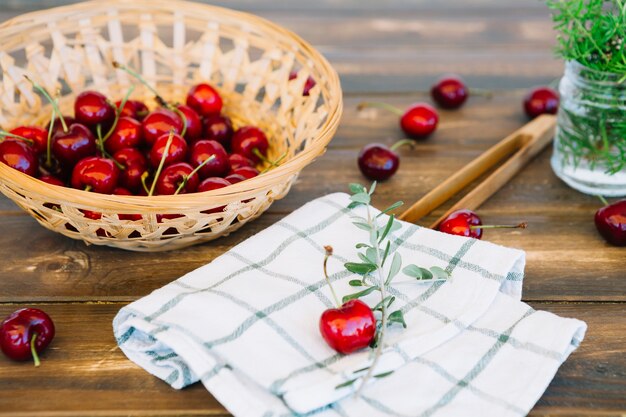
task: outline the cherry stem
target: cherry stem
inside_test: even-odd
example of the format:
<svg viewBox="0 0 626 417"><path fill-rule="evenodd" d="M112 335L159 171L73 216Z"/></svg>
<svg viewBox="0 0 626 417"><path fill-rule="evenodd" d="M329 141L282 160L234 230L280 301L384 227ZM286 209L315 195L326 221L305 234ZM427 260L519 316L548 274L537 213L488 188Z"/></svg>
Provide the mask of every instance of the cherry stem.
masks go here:
<svg viewBox="0 0 626 417"><path fill-rule="evenodd" d="M489 229L508 228L515 228L526 229L528 225L525 221L516 225L471 225L470 228L471 230L480 229Z"/></svg>
<svg viewBox="0 0 626 417"><path fill-rule="evenodd" d="M268 171L273 167L276 167L280 165L276 165L283 161L287 155L287 154L286 150L278 159L274 161L274 163L264 169L259 173L262 174Z"/></svg>
<svg viewBox="0 0 626 417"><path fill-rule="evenodd" d="M84 189L84 191L87 191L88 192L92 190L92 186L90 185L86 185Z"/></svg>
<svg viewBox="0 0 626 417"><path fill-rule="evenodd" d="M53 118L55 111L57 113L62 125L64 133L68 131L68 128L63 116L59 108L56 100L53 100L45 88L40 85L26 75L23 75L25 79L30 82L34 89L42 93L51 104L53 108Z"/></svg>
<svg viewBox="0 0 626 417"><path fill-rule="evenodd" d="M52 165L51 152L52 134L54 130L56 115L56 111L53 110L52 114L52 118L50 122L48 131L46 149L46 159L45 163L48 168L51 168Z"/></svg>
<svg viewBox="0 0 626 417"><path fill-rule="evenodd" d="M276 161L272 161L270 160L260 152L258 148L253 148L252 153L255 155L262 161L269 164L274 167L278 167L279 166Z"/></svg>
<svg viewBox="0 0 626 417"><path fill-rule="evenodd" d="M329 277L327 271L327 263L328 259L332 256L333 252L333 248L331 246L327 245L325 246L324 247L325 251L325 255L323 263L323 269L324 275L332 294L334 300L338 308L342 307L341 306L341 305L338 298L336 293L332 285Z"/></svg>
<svg viewBox="0 0 626 417"><path fill-rule="evenodd" d="M145 171L141 176L141 180L142 186L146 193L149 194L150 191L147 186L146 181L149 175L149 171Z"/></svg>
<svg viewBox="0 0 626 417"><path fill-rule="evenodd" d="M183 128L180 134L180 136L184 137L187 131L188 126L188 122L187 118L183 112L175 106L170 106L171 110L177 114L181 119L183 123Z"/></svg>
<svg viewBox="0 0 626 417"><path fill-rule="evenodd" d="M494 93L490 90L479 88L469 88L468 90L470 95L482 96L488 98L492 98Z"/></svg>
<svg viewBox="0 0 626 417"><path fill-rule="evenodd" d="M38 332L34 332L31 338L30 343L30 347L32 356L34 361L34 365L35 367L39 367L41 363L38 354L36 350L36 345L35 343L38 336Z"/></svg>
<svg viewBox="0 0 626 417"><path fill-rule="evenodd" d="M115 68L120 69L126 72L139 81L143 85L147 88L154 94L157 101L160 105L166 107L170 107L169 105L158 92L156 89L149 84L147 82L140 74L128 67L116 61L111 62Z"/></svg>
<svg viewBox="0 0 626 417"><path fill-rule="evenodd" d="M165 160L168 155L171 144L173 140L174 131L171 130L165 147L164 152L161 159L154 178L153 182L149 191L148 196L152 196L158 179L164 166Z"/></svg>
<svg viewBox="0 0 626 417"><path fill-rule="evenodd" d="M608 206L609 204L609 203L604 196L600 195L597 195L598 199L605 205L603 206Z"/></svg>
<svg viewBox="0 0 626 417"><path fill-rule="evenodd" d="M216 159L216 155L212 155L206 159L194 169L192 171L189 175L185 176L183 180L179 186L174 194L174 195L178 195L181 190L185 187L188 181L188 179L198 172L199 170L209 162L215 159Z"/></svg>
<svg viewBox="0 0 626 417"><path fill-rule="evenodd" d="M102 154L104 157L109 159L121 170L125 170L125 168L122 164L117 161L105 150L104 143L105 139L103 139L101 130L101 126L99 123L96 128L96 130L98 138L98 145Z"/></svg>
<svg viewBox="0 0 626 417"><path fill-rule="evenodd" d="M34 145L34 141L30 139L11 133L4 130L0 129L0 137L4 138L9 137L14 138L18 140L26 142L30 145Z"/></svg>
<svg viewBox="0 0 626 417"><path fill-rule="evenodd" d="M364 109L365 108L370 107L381 108L389 111L401 117L404 113L402 110L395 106L386 103L380 102L362 102L357 106L357 110L360 111Z"/></svg>
<svg viewBox="0 0 626 417"><path fill-rule="evenodd" d="M398 141L391 146L390 149L390 150L395 151L399 148L403 146L407 146L414 147L415 145L415 141L410 139L403 139L399 141Z"/></svg>
<svg viewBox="0 0 626 417"><path fill-rule="evenodd" d="M104 142L113 134L116 128L118 123L121 116L122 111L130 97L135 88L135 85L132 85L128 90L125 96L121 102L120 101L120 106L116 109L116 113L114 121L110 129L105 135L102 140Z"/></svg>

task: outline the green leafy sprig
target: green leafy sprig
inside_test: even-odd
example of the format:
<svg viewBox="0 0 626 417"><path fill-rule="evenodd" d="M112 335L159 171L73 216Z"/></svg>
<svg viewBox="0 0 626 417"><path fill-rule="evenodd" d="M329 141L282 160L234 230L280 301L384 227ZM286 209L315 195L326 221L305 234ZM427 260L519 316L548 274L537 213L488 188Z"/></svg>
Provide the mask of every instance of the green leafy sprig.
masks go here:
<svg viewBox="0 0 626 417"><path fill-rule="evenodd" d="M372 214L371 197L377 187L375 181L369 189L359 184L350 184L351 200L348 208L353 209L361 206L365 207L366 217L352 214L352 223L358 228L368 232L369 238L367 242L357 244L359 261L353 262L348 262L343 265L347 270L360 276L362 278L349 280L349 286L360 287L359 291L343 297L342 302L364 297L377 291L380 296L380 300L372 309L377 316L377 331L371 346L374 350L372 362L370 366L354 372L352 378L336 387L340 388L349 386L360 380L360 385L356 395L358 396L370 378L381 378L389 375L393 372L373 374L384 347L384 340L387 327L395 324L407 327L402 310L389 311L395 300L394 296L388 294L388 289L401 271L407 276L423 282L432 282L438 280L445 280L449 278L449 273L439 267L425 268L411 264L402 268L402 256L392 248L392 238L393 232L401 229L401 225L395 218L395 214L390 214L386 220L383 216L400 207L403 203L398 201L375 215Z"/></svg>

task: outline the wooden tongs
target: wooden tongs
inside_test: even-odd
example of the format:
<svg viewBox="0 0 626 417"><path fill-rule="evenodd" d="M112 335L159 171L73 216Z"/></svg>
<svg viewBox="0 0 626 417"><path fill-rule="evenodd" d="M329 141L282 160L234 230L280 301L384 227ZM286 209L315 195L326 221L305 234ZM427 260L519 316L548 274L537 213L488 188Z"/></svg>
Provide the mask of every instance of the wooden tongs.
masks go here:
<svg viewBox="0 0 626 417"><path fill-rule="evenodd" d="M444 203L494 166L507 158L505 162L464 197L450 208L447 212L429 226L434 229L452 212L459 209L466 209L475 210L486 200L503 186L535 156L551 142L556 124L556 117L552 115L542 115L528 123L489 149L446 180L423 197L400 215L399 219L414 223Z"/></svg>

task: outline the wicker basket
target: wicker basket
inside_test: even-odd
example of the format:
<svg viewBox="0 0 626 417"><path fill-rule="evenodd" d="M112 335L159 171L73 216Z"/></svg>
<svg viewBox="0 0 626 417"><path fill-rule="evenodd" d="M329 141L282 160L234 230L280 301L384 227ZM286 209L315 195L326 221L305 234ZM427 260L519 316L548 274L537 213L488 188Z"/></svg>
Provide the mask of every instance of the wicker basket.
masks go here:
<svg viewBox="0 0 626 417"><path fill-rule="evenodd" d="M186 195L145 197L104 195L49 185L0 163L0 190L49 229L88 243L138 251L159 251L179 248L224 236L263 213L273 201L286 195L301 169L323 153L337 127L342 112L342 95L337 74L319 53L293 33L252 15L190 2L163 0L110 0L88 2L24 15L0 25L0 65L2 72L0 86L0 125L7 129L23 124L45 124L51 115L50 107L33 90L23 75L27 75L51 91L61 91L60 105L64 114L70 114L74 97L86 89L95 89L119 100L134 82L125 72L111 67L114 60L136 69L169 100L183 101L190 84L206 81L218 88L224 100L224 112L232 117L235 126L250 123L260 126L270 138L270 159L287 154L282 165L252 179L218 190ZM152 94L138 85L131 97L151 102ZM308 96L301 95L307 76L312 76L317 83ZM84 216L82 209L103 213L101 220L92 220ZM142 220L120 220L118 214L141 214ZM289 72L298 70L298 79L289 81ZM174 214L180 217L162 219L162 214ZM223 206L223 211L210 210Z"/></svg>

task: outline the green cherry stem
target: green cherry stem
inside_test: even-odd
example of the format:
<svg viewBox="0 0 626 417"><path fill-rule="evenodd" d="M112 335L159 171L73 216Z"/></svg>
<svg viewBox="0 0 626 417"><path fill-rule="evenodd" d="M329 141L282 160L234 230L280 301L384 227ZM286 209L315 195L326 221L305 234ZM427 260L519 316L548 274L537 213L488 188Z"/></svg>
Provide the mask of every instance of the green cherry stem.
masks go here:
<svg viewBox="0 0 626 417"><path fill-rule="evenodd" d="M147 82L141 75L132 69L114 60L112 63L116 69L120 69L126 72L139 81L143 85L147 88L154 94L157 101L160 105L166 107L170 107L166 100L160 95L156 89L149 84Z"/></svg>
<svg viewBox="0 0 626 417"><path fill-rule="evenodd" d="M68 128L63 116L58 106L57 101L52 98L44 87L43 87L26 75L23 75L25 79L30 82L34 89L35 89L45 96L47 100L52 104L53 110L58 116L61 121L62 126L64 132L68 132Z"/></svg>
<svg viewBox="0 0 626 417"><path fill-rule="evenodd" d="M325 255L323 263L323 268L324 276L330 289L337 308L341 307L339 300L335 291L332 285L329 277L327 271L327 265L328 259L332 256L333 252L333 248L328 245L324 246L325 251Z"/></svg>
<svg viewBox="0 0 626 417"><path fill-rule="evenodd" d="M186 133L188 126L188 122L187 118L183 112L175 106L169 106L169 108L179 116L183 122L183 128L180 134L180 136L184 137Z"/></svg>
<svg viewBox="0 0 626 417"><path fill-rule="evenodd" d="M199 170L209 162L215 159L216 159L216 155L211 155L210 157L206 159L199 165L194 169L192 171L189 175L185 176L183 180L175 192L174 195L178 195L186 185L188 181L188 179L198 172Z"/></svg>
<svg viewBox="0 0 626 417"><path fill-rule="evenodd" d="M480 96L488 98L492 98L493 96L493 91L485 89L479 88L468 88L469 94L470 95Z"/></svg>
<svg viewBox="0 0 626 417"><path fill-rule="evenodd" d="M164 165L166 157L168 156L170 147L173 139L174 132L175 131L171 130L161 159L159 165L155 174L155 176L148 194L148 196L152 196L158 179L160 175Z"/></svg>
<svg viewBox="0 0 626 417"><path fill-rule="evenodd" d="M33 140L14 134L13 134L2 129L0 129L0 137L4 139L8 137L17 139L18 140L23 141L29 144L29 145L33 145L34 144Z"/></svg>
<svg viewBox="0 0 626 417"><path fill-rule="evenodd" d="M34 332L31 338L30 343L30 347L32 356L34 361L34 365L35 367L39 367L41 363L38 354L36 350L36 343L35 343L38 336L38 332Z"/></svg>
<svg viewBox="0 0 626 417"><path fill-rule="evenodd" d="M603 206L608 206L609 204L609 203L604 196L600 195L597 195L597 198L605 205Z"/></svg>
<svg viewBox="0 0 626 417"><path fill-rule="evenodd" d="M402 116L405 112L400 109L399 108L389 104L381 102L363 102L359 104L358 103L357 110L360 111L369 107L381 108L389 111L399 116Z"/></svg>
<svg viewBox="0 0 626 417"><path fill-rule="evenodd" d="M516 225L471 225L470 228L471 230L480 229L491 229L510 228L515 228L526 229L528 225L525 221Z"/></svg>
<svg viewBox="0 0 626 417"><path fill-rule="evenodd" d="M105 139L103 139L102 135L101 126L99 123L96 128L97 135L98 139L98 146L100 149L100 151L105 158L109 159L121 170L125 170L125 168L122 164L117 161L105 150L104 143Z"/></svg>
<svg viewBox="0 0 626 417"><path fill-rule="evenodd" d="M104 142L113 134L116 128L118 123L121 116L122 111L130 96L135 89L135 85L132 85L128 90L125 96L120 103L120 107L116 108L116 113L114 121L110 129L104 136L102 140Z"/></svg>
<svg viewBox="0 0 626 417"><path fill-rule="evenodd" d="M278 167L278 161L272 161L270 160L260 152L258 148L254 148L252 151L253 154L257 156L260 160L266 163L270 164L270 166L274 167Z"/></svg>
<svg viewBox="0 0 626 417"><path fill-rule="evenodd" d="M287 152L284 152L278 159L274 161L274 164L271 164L260 172L260 174L262 174L268 171L273 167L276 167L280 165L276 165L283 161L286 157L287 156Z"/></svg>
<svg viewBox="0 0 626 417"><path fill-rule="evenodd" d="M86 185L84 189L84 191L87 191L88 192L92 190L92 186L90 185Z"/></svg>
<svg viewBox="0 0 626 417"><path fill-rule="evenodd" d="M151 192L147 186L146 181L149 175L149 173L150 172L146 171L141 175L141 180L142 186L147 195L148 194Z"/></svg>
<svg viewBox="0 0 626 417"><path fill-rule="evenodd" d="M45 164L49 169L52 165L51 149L52 139L52 134L54 130L56 115L56 113L53 108L52 114L52 118L50 122L48 131L46 147L46 159Z"/></svg>
<svg viewBox="0 0 626 417"><path fill-rule="evenodd" d="M403 146L407 146L414 147L415 145L415 141L410 139L403 139L394 143L390 148L391 151L395 151L399 148Z"/></svg>

